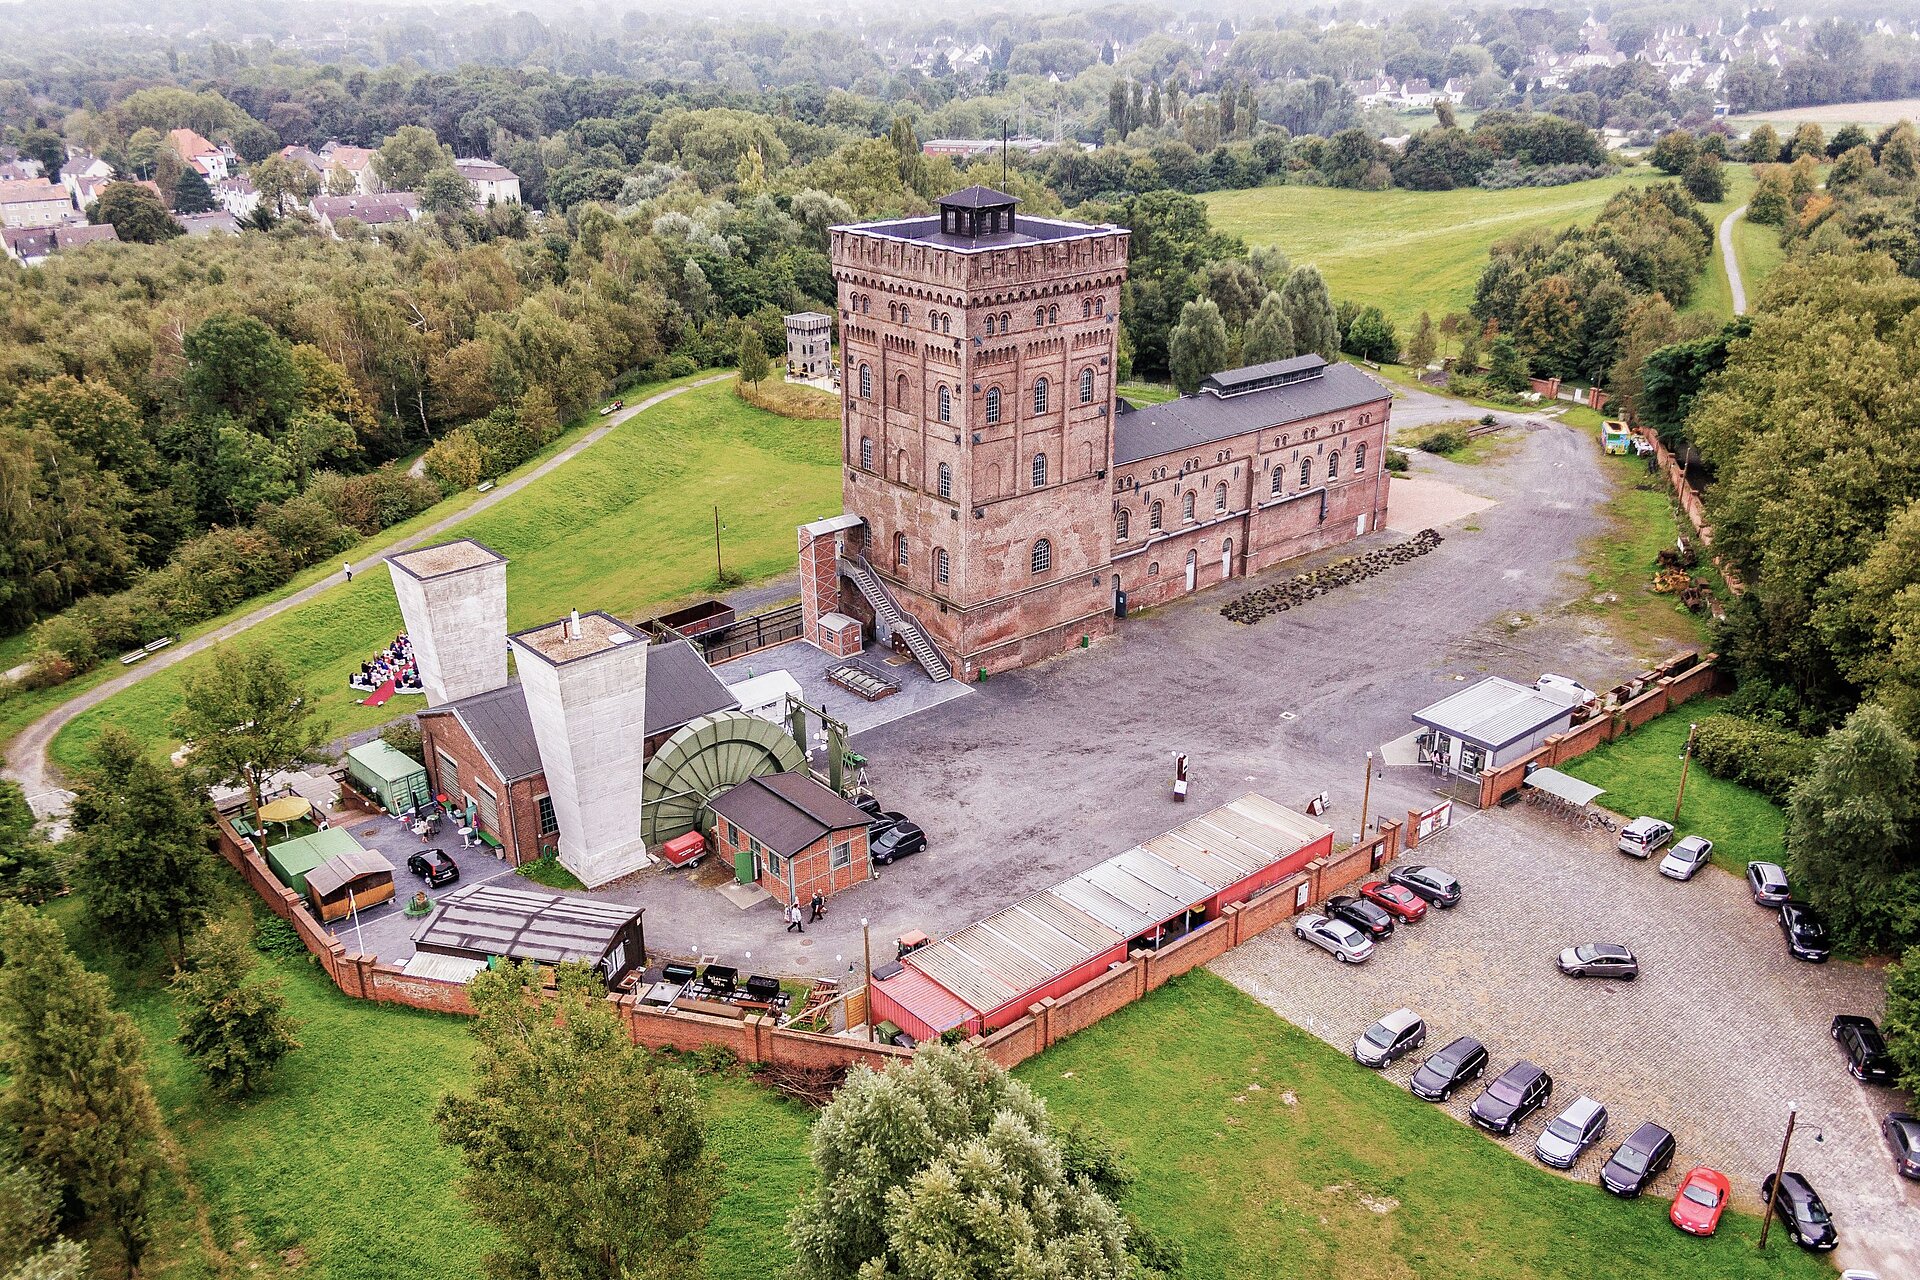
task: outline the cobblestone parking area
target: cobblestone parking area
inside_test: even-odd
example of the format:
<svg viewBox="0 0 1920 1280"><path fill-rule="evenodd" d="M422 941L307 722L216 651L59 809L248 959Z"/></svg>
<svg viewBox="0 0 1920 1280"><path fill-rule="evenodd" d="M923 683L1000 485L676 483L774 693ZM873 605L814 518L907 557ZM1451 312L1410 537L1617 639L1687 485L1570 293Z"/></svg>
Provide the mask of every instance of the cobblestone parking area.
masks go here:
<svg viewBox="0 0 1920 1280"><path fill-rule="evenodd" d="M1524 809L1472 814L1404 860L1433 862L1457 874L1465 888L1462 905L1399 928L1363 966L1347 966L1278 929L1216 962L1216 970L1283 1016L1344 1049L1379 1015L1406 1004L1430 1025L1426 1047L1386 1071L1401 1086L1424 1056L1459 1035L1474 1035L1490 1048L1487 1081L1520 1059L1532 1060L1554 1077L1553 1098L1504 1142L1524 1159L1552 1116L1584 1092L1609 1107L1608 1133L1570 1175L1592 1181L1614 1145L1649 1118L1676 1133L1676 1161L1647 1194L1668 1199L1684 1170L1704 1162L1728 1174L1738 1202L1758 1210L1760 1181L1773 1167L1790 1100L1799 1102L1802 1117L1788 1166L1807 1174L1833 1211L1841 1236L1840 1263L1875 1268L1883 1279L1920 1276L1920 1187L1897 1178L1878 1132L1880 1117L1903 1104L1898 1094L1853 1082L1828 1030L1835 1012L1883 1015L1880 974L1849 963L1811 965L1789 959L1773 915L1752 903L1738 874L1710 867L1685 884L1660 877L1652 865L1612 852L1611 845ZM1560 948L1591 941L1624 942L1638 954L1643 974L1637 982L1578 981L1561 976L1553 962ZM1464 1122L1480 1082L1458 1091L1447 1107Z"/></svg>

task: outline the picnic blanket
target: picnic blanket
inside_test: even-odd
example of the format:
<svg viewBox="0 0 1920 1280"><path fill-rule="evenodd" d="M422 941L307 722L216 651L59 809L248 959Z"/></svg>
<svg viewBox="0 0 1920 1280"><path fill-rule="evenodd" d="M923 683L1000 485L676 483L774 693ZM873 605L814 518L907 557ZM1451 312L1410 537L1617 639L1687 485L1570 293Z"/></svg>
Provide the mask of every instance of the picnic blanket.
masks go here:
<svg viewBox="0 0 1920 1280"><path fill-rule="evenodd" d="M381 706L391 698L395 692L397 685L396 679L390 677L363 701L362 705L371 706Z"/></svg>

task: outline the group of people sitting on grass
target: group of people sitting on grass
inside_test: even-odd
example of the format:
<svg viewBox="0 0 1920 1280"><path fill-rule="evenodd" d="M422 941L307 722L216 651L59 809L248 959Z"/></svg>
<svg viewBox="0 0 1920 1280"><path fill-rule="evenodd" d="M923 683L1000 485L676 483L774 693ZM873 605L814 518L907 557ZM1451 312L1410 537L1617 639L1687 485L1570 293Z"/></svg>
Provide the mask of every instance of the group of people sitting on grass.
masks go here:
<svg viewBox="0 0 1920 1280"><path fill-rule="evenodd" d="M389 680L395 681L398 693L421 693L420 677L408 637L404 632L396 634L392 643L372 658L362 663L358 671L349 676L349 685L356 690L371 691L377 690Z"/></svg>

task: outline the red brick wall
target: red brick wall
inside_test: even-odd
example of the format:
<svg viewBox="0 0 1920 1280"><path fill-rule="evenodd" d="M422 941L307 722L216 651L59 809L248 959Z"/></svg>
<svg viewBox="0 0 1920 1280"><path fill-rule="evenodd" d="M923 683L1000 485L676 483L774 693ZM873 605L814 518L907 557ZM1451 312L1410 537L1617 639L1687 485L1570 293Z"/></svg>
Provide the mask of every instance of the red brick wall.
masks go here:
<svg viewBox="0 0 1920 1280"><path fill-rule="evenodd" d="M537 797L546 792L544 774L521 780L509 787L498 777L456 716L441 714L419 716L426 770L435 795L447 794L456 804L460 801L443 782L440 754L443 750L458 766L458 790L477 797L477 784L483 782L495 793L498 819L489 833L500 839L507 859L515 865L540 858L543 845L557 844L558 834L540 838Z"/></svg>
<svg viewBox="0 0 1920 1280"><path fill-rule="evenodd" d="M791 859L793 898L789 897L788 877L769 875L763 858L756 858L756 883L781 902L796 901L804 906L816 892L828 897L867 881L871 874L867 827L841 829L819 840ZM753 834L739 829L729 821L716 822L712 838L715 846L728 865L734 865L737 853L751 849L747 842ZM848 867L835 869L831 865L831 845L837 840L851 842L852 856Z"/></svg>

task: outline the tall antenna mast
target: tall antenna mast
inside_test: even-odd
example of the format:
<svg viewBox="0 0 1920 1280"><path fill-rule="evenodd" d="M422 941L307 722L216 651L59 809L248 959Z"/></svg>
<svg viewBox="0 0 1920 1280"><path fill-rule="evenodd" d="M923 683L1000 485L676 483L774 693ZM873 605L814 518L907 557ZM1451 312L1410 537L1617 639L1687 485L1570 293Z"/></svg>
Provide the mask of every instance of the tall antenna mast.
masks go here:
<svg viewBox="0 0 1920 1280"><path fill-rule="evenodd" d="M1003 116L1002 135L1002 191L1006 188L1008 181L1008 134L1006 121Z"/></svg>

